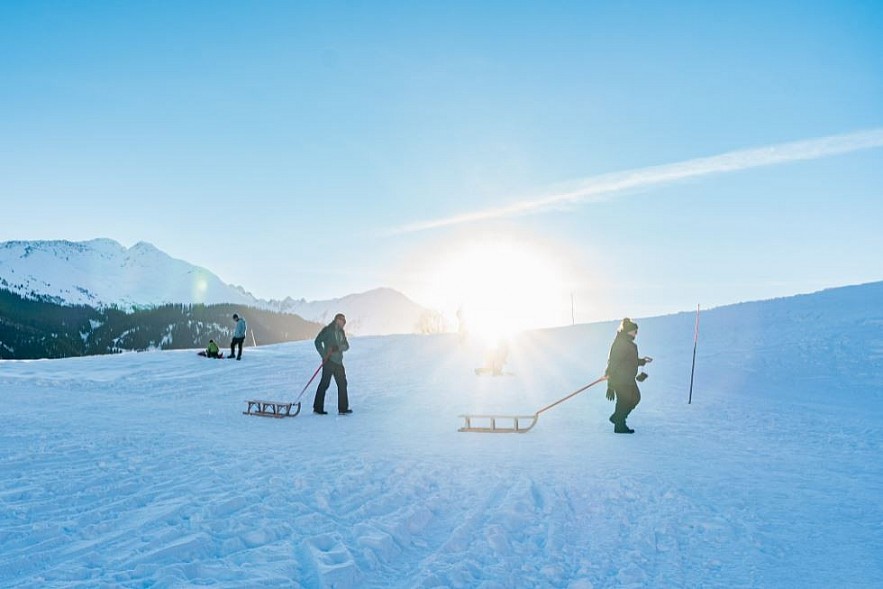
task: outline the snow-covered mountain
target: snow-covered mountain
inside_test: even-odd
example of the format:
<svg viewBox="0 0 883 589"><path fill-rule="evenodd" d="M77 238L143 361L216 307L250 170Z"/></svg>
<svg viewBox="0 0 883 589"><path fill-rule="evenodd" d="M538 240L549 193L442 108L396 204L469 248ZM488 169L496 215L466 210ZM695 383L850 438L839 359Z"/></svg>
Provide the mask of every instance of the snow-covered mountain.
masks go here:
<svg viewBox="0 0 883 589"><path fill-rule="evenodd" d="M228 303L248 305L255 304L256 299L242 289L225 284L210 271L173 258L146 242L139 242L129 249L110 239L96 239L84 242L58 241L11 241L0 244L0 287L30 298L47 297L60 304L100 307L115 305L125 308L153 306L169 303L202 303L207 304Z"/></svg>
<svg viewBox="0 0 883 589"><path fill-rule="evenodd" d="M304 318L322 323L330 322L336 313L341 312L347 316L347 331L357 335L381 335L414 333L419 331L418 327L421 319L426 310L396 290L388 288L379 288L363 293L349 295L341 298L324 301L313 301L286 299L282 301L271 301L275 310L299 315Z"/></svg>
<svg viewBox="0 0 883 589"><path fill-rule="evenodd" d="M83 242L59 241L12 241L0 243L0 287L28 298L44 297L60 304L104 307L115 305L123 308L148 307L169 303L237 304L296 314L310 321L327 322L338 312L346 313L348 320L348 331L355 335L380 335L416 332L424 309L394 289L383 288L326 301L309 301L287 298L282 301L258 299L241 287L227 284L209 270L171 257L147 242L139 242L129 249L110 239L97 239Z"/></svg>

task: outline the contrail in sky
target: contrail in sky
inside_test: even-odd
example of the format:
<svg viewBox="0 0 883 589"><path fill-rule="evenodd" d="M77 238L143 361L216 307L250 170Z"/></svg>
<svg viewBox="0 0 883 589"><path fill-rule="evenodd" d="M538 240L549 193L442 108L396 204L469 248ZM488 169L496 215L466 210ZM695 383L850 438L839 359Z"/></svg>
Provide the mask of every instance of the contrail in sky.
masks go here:
<svg viewBox="0 0 883 589"><path fill-rule="evenodd" d="M571 190L517 202L509 205L466 213L438 219L412 223L394 228L393 233L410 233L480 221L536 213L568 205L598 200L627 190L650 187L686 179L798 161L818 159L861 150L883 147L883 127L858 132L734 151L714 156L596 176L580 181L578 187Z"/></svg>

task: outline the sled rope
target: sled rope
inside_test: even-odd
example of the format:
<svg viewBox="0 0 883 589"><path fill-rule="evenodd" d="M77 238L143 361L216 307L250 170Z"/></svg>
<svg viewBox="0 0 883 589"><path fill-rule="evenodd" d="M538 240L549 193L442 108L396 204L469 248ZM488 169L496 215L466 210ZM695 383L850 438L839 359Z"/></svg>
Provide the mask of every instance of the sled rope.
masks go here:
<svg viewBox="0 0 883 589"><path fill-rule="evenodd" d="M306 384L294 402L300 404L300 400L310 385L315 379L330 357L330 352L323 360Z"/></svg>

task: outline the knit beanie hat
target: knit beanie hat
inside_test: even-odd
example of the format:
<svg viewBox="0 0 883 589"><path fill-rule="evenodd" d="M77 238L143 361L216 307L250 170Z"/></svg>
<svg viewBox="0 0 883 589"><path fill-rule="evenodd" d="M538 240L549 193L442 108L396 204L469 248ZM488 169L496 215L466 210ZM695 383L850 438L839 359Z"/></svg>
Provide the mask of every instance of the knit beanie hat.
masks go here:
<svg viewBox="0 0 883 589"><path fill-rule="evenodd" d="M622 320L619 330L621 332L626 333L637 330L638 328L637 324L633 322L630 318L627 317Z"/></svg>

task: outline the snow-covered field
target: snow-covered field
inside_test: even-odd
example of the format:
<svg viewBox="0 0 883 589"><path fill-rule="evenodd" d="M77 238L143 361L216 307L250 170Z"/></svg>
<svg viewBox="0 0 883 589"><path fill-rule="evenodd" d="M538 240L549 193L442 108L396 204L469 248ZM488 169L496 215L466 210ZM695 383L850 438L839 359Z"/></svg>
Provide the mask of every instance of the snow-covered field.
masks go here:
<svg viewBox="0 0 883 589"><path fill-rule="evenodd" d="M722 587L883 587L883 283L801 297L723 308L703 313L693 403L687 404L693 337L692 313L640 320L639 353L654 357L639 406L629 420L635 435L615 435L607 418L613 409L600 385L541 415L537 427L525 434L458 433L461 412L531 413L593 380L603 371L615 322L528 333L512 342L506 376L475 376L482 354L476 343L451 336L397 336L353 339L346 360L354 415L337 417L333 384L325 416L311 415L312 385L300 416L284 421L243 415L246 398L294 399L319 362L311 341L246 349L242 362L202 359L193 352L159 352L50 361L0 362L0 587L481 587L485 588Z"/></svg>

